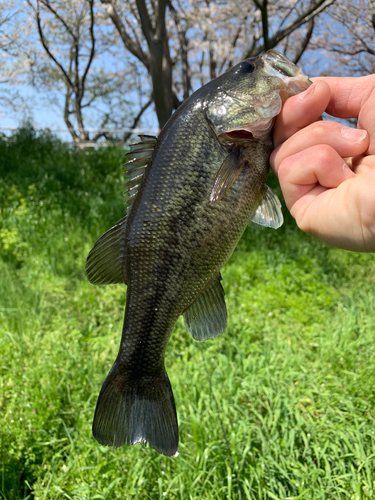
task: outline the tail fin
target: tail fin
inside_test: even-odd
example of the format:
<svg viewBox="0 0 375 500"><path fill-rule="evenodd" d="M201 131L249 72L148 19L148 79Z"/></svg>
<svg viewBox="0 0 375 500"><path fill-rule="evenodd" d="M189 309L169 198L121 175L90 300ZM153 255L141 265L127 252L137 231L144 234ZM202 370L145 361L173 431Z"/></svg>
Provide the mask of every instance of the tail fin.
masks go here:
<svg viewBox="0 0 375 500"><path fill-rule="evenodd" d="M129 378L118 370L115 362L103 385L97 402L92 430L94 438L101 444L116 448L125 444L148 443L150 447L167 456L178 456L177 452L179 437L176 411L172 388L165 370L156 377L144 377L139 379Z"/></svg>

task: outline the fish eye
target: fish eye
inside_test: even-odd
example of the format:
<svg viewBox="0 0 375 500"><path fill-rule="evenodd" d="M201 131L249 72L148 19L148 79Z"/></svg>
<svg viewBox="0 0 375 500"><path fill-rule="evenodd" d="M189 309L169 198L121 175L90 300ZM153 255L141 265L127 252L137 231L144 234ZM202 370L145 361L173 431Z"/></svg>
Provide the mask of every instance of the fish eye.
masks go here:
<svg viewBox="0 0 375 500"><path fill-rule="evenodd" d="M238 71L242 73L251 73L254 71L255 67L253 64L247 61L243 61L239 66Z"/></svg>

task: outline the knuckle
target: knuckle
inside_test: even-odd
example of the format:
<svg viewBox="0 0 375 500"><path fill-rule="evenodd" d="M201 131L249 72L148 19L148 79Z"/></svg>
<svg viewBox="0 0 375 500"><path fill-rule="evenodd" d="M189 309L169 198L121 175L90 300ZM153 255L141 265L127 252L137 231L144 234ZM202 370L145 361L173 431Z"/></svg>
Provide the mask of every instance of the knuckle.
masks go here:
<svg viewBox="0 0 375 500"><path fill-rule="evenodd" d="M279 166L278 173L279 182L281 183L288 178L290 174L293 170L295 165L295 160L294 155L288 157L283 160L282 161Z"/></svg>
<svg viewBox="0 0 375 500"><path fill-rule="evenodd" d="M322 144L311 149L311 154L310 161L313 162L318 165L324 166L331 163L335 152L333 148L330 146L326 144Z"/></svg>
<svg viewBox="0 0 375 500"><path fill-rule="evenodd" d="M342 126L336 122L330 121L324 121L320 120L311 125L310 130L311 135L313 139L319 142L323 141L327 141L327 139L333 138L336 134L340 130Z"/></svg>

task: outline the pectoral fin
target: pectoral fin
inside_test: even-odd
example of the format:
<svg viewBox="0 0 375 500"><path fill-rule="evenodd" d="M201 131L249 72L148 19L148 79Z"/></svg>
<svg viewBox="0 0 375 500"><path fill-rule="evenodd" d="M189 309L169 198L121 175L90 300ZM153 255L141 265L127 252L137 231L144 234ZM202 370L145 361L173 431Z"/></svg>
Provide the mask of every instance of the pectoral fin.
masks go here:
<svg viewBox="0 0 375 500"><path fill-rule="evenodd" d="M86 272L88 279L92 284L99 285L119 283L124 283L123 270L123 263L125 252L123 242L123 238L125 231L126 221L125 217L100 237L97 241L87 257L86 266Z"/></svg>
<svg viewBox="0 0 375 500"><path fill-rule="evenodd" d="M211 203L215 203L221 200L231 186L232 186L236 179L243 169L247 162L246 158L242 155L241 148L234 148L230 154L225 158L216 175L210 197Z"/></svg>
<svg viewBox="0 0 375 500"><path fill-rule="evenodd" d="M281 204L278 198L268 186L264 185L259 202L259 205L251 221L264 226L269 227L276 229L280 227L283 223L283 216L281 208Z"/></svg>
<svg viewBox="0 0 375 500"><path fill-rule="evenodd" d="M227 313L224 296L225 294L222 286L220 282L222 278L219 273L214 281L200 296L194 303L184 314L184 323L187 331L196 341L204 341L210 338L221 335L225 331L227 324Z"/></svg>

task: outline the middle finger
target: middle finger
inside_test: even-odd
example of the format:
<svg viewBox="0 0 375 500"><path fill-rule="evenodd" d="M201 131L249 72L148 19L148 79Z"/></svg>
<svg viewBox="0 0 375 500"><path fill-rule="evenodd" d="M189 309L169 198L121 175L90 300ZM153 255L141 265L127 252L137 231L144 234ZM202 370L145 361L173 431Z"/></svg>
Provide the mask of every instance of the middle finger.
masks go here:
<svg viewBox="0 0 375 500"><path fill-rule="evenodd" d="M367 132L363 130L346 127L336 122L320 121L311 124L305 128L297 132L273 151L270 160L272 166L277 174L278 167L283 160L288 157L313 146L321 145L328 145L335 149L339 155L343 157L356 156L365 152L368 147L369 139Z"/></svg>

